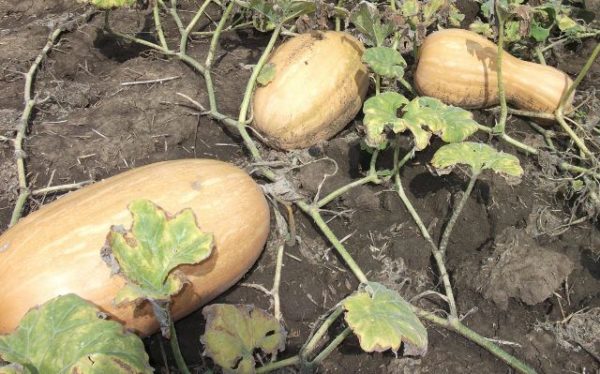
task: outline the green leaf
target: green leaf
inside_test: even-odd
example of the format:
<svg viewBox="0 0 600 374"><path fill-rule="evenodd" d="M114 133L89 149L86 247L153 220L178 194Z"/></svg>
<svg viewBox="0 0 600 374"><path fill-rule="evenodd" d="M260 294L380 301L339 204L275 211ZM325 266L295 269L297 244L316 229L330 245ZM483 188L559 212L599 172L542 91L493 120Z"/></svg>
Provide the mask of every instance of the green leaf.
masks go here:
<svg viewBox="0 0 600 374"><path fill-rule="evenodd" d="M387 23L382 23L380 15L377 9L373 4L366 2L361 2L351 13L350 20L360 32L367 37L369 45L381 46L387 37L393 33L394 29L392 25Z"/></svg>
<svg viewBox="0 0 600 374"><path fill-rule="evenodd" d="M428 24L432 22L434 17L441 8L446 4L446 0L429 0L431 1L427 2L423 8L423 17L425 24Z"/></svg>
<svg viewBox="0 0 600 374"><path fill-rule="evenodd" d="M202 312L206 320L206 327L205 334L200 338L206 349L205 353L227 372L240 373L255 373L254 351L260 348L264 353L272 356L285 348L286 331L276 319L262 310L246 305L213 304L205 307Z"/></svg>
<svg viewBox="0 0 600 374"><path fill-rule="evenodd" d="M512 155L497 151L493 148L485 144L472 142L463 142L444 145L435 153L431 163L437 169L443 172L449 171L458 164L464 164L469 166L475 175L486 169L490 169L506 177L519 177L523 175L523 170L520 165L518 158Z"/></svg>
<svg viewBox="0 0 600 374"><path fill-rule="evenodd" d="M491 39L494 37L494 32L492 28L489 23L484 23L480 20L475 20L468 28L472 31Z"/></svg>
<svg viewBox="0 0 600 374"><path fill-rule="evenodd" d="M263 86L265 86L269 84L275 77L276 71L276 67L275 65L271 63L266 63L262 68L257 78L257 82Z"/></svg>
<svg viewBox="0 0 600 374"><path fill-rule="evenodd" d="M462 22L465 18L465 15L461 13L459 9L453 3L450 4L449 13L449 17L448 17L450 25L454 27L460 27Z"/></svg>
<svg viewBox="0 0 600 374"><path fill-rule="evenodd" d="M413 313L411 305L396 292L378 283L368 282L364 291L360 291L345 299L342 303L347 312L345 316L346 321L354 333L358 336L361 348L367 352L382 352L388 350L398 351L402 342L405 342L405 353L419 355L426 354L428 344L427 331L416 315Z"/></svg>
<svg viewBox="0 0 600 374"><path fill-rule="evenodd" d="M404 74L404 69L407 65L406 61L398 51L394 49L386 47L373 47L365 50L362 57L363 62L370 66L375 73L385 77L394 78L402 78Z"/></svg>
<svg viewBox="0 0 600 374"><path fill-rule="evenodd" d="M505 42L507 43L511 43L516 42L521 40L522 38L520 34L520 23L517 21L507 21L505 24L504 33L505 31Z"/></svg>
<svg viewBox="0 0 600 374"><path fill-rule="evenodd" d="M403 16L408 18L409 17L416 16L419 14L420 10L420 2L417 0L405 0L402 5L401 8L401 12Z"/></svg>
<svg viewBox="0 0 600 374"><path fill-rule="evenodd" d="M136 4L136 0L80 0L79 2L87 3L101 9L110 9L115 8L130 7Z"/></svg>
<svg viewBox="0 0 600 374"><path fill-rule="evenodd" d="M535 20L532 20L530 27L529 35L533 38L538 42L544 42L548 37L550 33L550 28L545 28L539 23Z"/></svg>
<svg viewBox="0 0 600 374"><path fill-rule="evenodd" d="M100 312L95 306L76 295L71 294L52 299L41 306L30 310L23 318L18 328L13 334L0 336L0 357L5 361L15 364L11 369L0 368L0 373L152 373L142 341L135 335L127 332L118 322L101 319ZM22 365L26 370L20 370L18 365Z"/></svg>
<svg viewBox="0 0 600 374"><path fill-rule="evenodd" d="M148 200L136 200L130 204L129 209L133 216L133 223L130 231L123 232L122 228L113 227L108 236L107 245L103 250L103 254L109 265L117 267L120 274L126 278L128 282L118 293L116 299L116 304L141 299L159 301L169 301L171 296L177 294L182 287L185 280L183 275L172 271L178 266L184 264L196 264L209 257L213 244L212 235L202 232L197 226L194 214L191 209L183 210L171 218L160 208ZM117 263L112 263L113 258Z"/></svg>
<svg viewBox="0 0 600 374"><path fill-rule="evenodd" d="M366 130L366 144L375 148L384 148L387 144L386 138L384 132L387 125L393 126L398 123L397 110L404 105L408 104L408 99L402 95L394 92L386 92L372 97L365 101L363 108L364 118L363 122Z"/></svg>

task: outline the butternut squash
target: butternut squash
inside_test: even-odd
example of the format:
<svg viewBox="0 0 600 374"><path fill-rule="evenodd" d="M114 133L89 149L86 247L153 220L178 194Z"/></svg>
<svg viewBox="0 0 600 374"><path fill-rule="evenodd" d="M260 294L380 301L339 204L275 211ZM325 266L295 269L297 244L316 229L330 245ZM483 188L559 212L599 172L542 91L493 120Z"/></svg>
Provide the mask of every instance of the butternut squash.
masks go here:
<svg viewBox="0 0 600 374"><path fill-rule="evenodd" d="M333 136L345 127L355 116L361 108L369 83L367 67L362 63L361 59L364 48L362 43L347 33L331 31L302 34L292 38L284 43L274 51L268 63L275 67L275 78L265 86L256 88L253 100L254 127L266 137L268 143L277 148L289 150L308 147Z"/></svg>
<svg viewBox="0 0 600 374"><path fill-rule="evenodd" d="M118 275L111 276L110 270L99 254L112 224L130 228L132 218L127 206L134 199L149 199L172 214L189 207L193 209L200 229L213 234L215 246L210 257L200 264L180 267L191 282L174 298L173 313L175 318L181 318L217 296L238 281L254 263L262 251L269 232L269 208L259 186L241 169L220 161L206 160L182 160L157 163L131 170L71 193L45 206L24 218L0 237L0 333L10 333L29 309L59 295L74 293L94 303L104 311L142 335L152 334L158 327L148 304L115 306L112 300L125 281Z"/></svg>
<svg viewBox="0 0 600 374"><path fill-rule="evenodd" d="M468 108L481 108L499 104L497 73L497 46L487 39L473 32L460 29L447 29L433 33L426 38L419 52L418 63L414 79L415 87L420 94L437 98L448 104ZM552 67L521 60L505 52L503 56L503 76L507 101L512 105L524 110L539 112L552 113L557 109L563 94L572 85L572 81L567 74ZM565 112L572 111L572 95L565 108Z"/></svg>

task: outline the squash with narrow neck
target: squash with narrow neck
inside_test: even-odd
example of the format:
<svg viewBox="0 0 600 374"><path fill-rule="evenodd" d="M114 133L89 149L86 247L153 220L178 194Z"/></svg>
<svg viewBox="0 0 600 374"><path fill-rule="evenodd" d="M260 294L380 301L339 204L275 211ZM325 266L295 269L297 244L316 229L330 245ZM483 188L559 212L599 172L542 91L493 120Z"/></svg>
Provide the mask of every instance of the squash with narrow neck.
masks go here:
<svg viewBox="0 0 600 374"><path fill-rule="evenodd" d="M420 94L437 98L448 104L468 108L483 108L499 104L497 72L497 46L487 39L473 32L460 29L448 29L432 33L426 38L419 52L418 63L414 79L415 87ZM552 113L558 108L562 96L573 83L567 74L552 67L521 60L505 52L503 56L503 76L507 101L511 105L524 110L537 112ZM572 95L565 106L565 113L572 111Z"/></svg>

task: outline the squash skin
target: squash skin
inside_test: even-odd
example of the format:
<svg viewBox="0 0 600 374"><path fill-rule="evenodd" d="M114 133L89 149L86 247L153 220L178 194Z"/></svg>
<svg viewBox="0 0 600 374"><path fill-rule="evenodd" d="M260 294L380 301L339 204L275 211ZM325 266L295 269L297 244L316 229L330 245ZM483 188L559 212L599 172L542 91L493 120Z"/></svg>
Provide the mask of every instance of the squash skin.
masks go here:
<svg viewBox="0 0 600 374"><path fill-rule="evenodd" d="M131 215L127 208L132 200L140 198L150 199L171 214L190 207L194 210L199 227L204 231L213 233L215 245L211 257L197 265L185 265L178 268L186 274L191 282L174 298L172 309L175 320L183 317L220 294L239 280L255 262L263 250L270 228L269 208L260 187L244 171L232 165L217 160L177 160L157 163L131 170L71 193L24 218L0 237L0 333L9 333L15 329L23 315L31 308L61 294L75 293L90 301L140 335L148 335L159 329L148 302L136 308L133 304L113 305L113 298L125 282L119 274L111 277L110 269L99 254L112 224L131 227Z"/></svg>
<svg viewBox="0 0 600 374"><path fill-rule="evenodd" d="M460 29L447 29L433 33L425 39L419 53L419 59L414 79L415 87L420 94L437 98L448 104L468 108L482 108L499 104L497 73L497 46L487 39L473 32ZM529 111L551 113L557 109L562 95L573 83L567 74L552 67L521 60L505 52L503 56L503 76L507 101L518 108ZM573 96L571 96L565 107L565 113L572 111Z"/></svg>
<svg viewBox="0 0 600 374"><path fill-rule="evenodd" d="M265 136L269 145L281 149L289 150L309 147L332 137L346 126L360 110L369 85L368 70L361 60L364 49L362 43L352 36L343 32L328 31L303 34L290 39L277 48L268 62L275 65L275 78L265 86L256 88L253 100L254 127Z"/></svg>

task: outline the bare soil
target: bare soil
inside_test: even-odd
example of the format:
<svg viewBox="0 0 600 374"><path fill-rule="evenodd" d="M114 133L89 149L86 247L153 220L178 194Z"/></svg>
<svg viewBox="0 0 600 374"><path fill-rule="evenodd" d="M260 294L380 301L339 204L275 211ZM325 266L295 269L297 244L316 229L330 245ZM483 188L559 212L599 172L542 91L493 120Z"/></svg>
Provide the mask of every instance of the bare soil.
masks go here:
<svg viewBox="0 0 600 374"><path fill-rule="evenodd" d="M570 217L569 202L541 174L538 160L518 154L528 174L519 185L508 185L502 178L488 174L478 182L451 238L447 254L449 271L466 325L487 337L503 342L503 347L543 373L600 373L598 333L600 297L599 227L588 222L564 228ZM97 181L131 168L158 161L183 158L212 158L231 162L251 170L248 157L239 138L215 122L202 116L176 93L182 93L202 103L207 100L202 77L182 63L105 35L102 31L103 18L99 14L62 37L36 76L35 93L47 100L36 109L25 144L28 178L34 188L92 179ZM332 229L340 238L348 236L345 243L368 276L400 291L408 299L428 289L439 289L439 282L428 246L390 185L359 187L327 207L337 213L328 215ZM282 310L289 335L283 357L295 354L307 338L315 321L337 302L354 291L358 283L313 224L300 212L295 214L300 242L286 248L281 288ZM51 26L70 13L83 13L82 6L70 0L40 1L0 0L0 135L12 137L23 106L23 75L46 42ZM350 338L321 365L319 373L506 373L511 371L491 354L457 335L429 325L430 348L423 359L396 357L391 353L363 354L355 338ZM323 184L322 194L361 176L370 157L361 150L354 124L330 141L294 155L307 163L295 172L296 183L308 197L316 192L325 174L334 172L334 159L339 170ZM435 146L409 162L402 175L409 197L435 236L439 236L468 180L460 172L438 178L427 167ZM256 62L267 41L265 35L250 31L224 34L214 67L218 102L223 113L237 113L250 72L245 66ZM200 310L176 324L186 362L200 372L213 366L202 354L203 317ZM4 141L0 146L0 233L7 227L18 191L12 144ZM249 303L268 310L270 298L260 291L240 284L219 297L216 302ZM270 246L242 283L272 286L276 253ZM124 31L147 30L150 19L143 11L125 10L112 14L113 28ZM593 44L576 45L551 62L572 74L579 72ZM158 336L145 339L156 372L165 372ZM509 133L532 143L541 141L525 124L515 120L509 125ZM190 45L190 54L202 61L208 49L209 39L195 39ZM597 63L581 89L600 88L600 69ZM51 195L28 202L27 211L34 211L58 196ZM424 297L418 303L432 309L443 309L443 301ZM493 117L487 112L476 113L481 123L493 123ZM123 83L170 78L162 83L127 85ZM174 25L167 25L167 34L176 39ZM516 154L516 150L498 143L494 146ZM389 154L379 161L383 166L390 163ZM574 312L578 317L559 324Z"/></svg>

